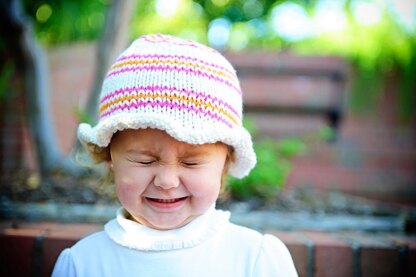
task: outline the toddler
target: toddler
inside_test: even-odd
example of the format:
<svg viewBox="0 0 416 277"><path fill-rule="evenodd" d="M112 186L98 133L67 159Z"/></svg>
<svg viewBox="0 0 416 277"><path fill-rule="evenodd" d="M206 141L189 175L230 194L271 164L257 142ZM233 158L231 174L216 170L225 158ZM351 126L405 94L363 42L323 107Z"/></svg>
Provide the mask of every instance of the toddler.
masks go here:
<svg viewBox="0 0 416 277"><path fill-rule="evenodd" d="M256 160L250 135L242 125L242 94L235 71L228 61L217 51L193 41L160 34L153 34L140 37L120 55L106 76L103 85L99 107L99 123L93 127L84 123L80 124L78 131L79 139L97 161L107 162L114 175L116 193L122 206L115 218L106 224L103 231L90 235L61 253L53 271L53 276L178 276L297 276L291 256L282 242L274 236L261 234L253 230L229 223L230 212L215 209L215 203L224 184L224 177L228 174L238 178L244 177L255 166Z"/></svg>

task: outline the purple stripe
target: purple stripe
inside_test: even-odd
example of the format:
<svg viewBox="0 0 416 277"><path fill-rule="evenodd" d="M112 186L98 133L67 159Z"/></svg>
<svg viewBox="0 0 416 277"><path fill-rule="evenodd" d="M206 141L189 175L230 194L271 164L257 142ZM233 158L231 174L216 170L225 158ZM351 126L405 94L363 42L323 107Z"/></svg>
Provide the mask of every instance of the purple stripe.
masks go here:
<svg viewBox="0 0 416 277"><path fill-rule="evenodd" d="M192 57L185 56L181 55L170 55L156 54L152 54L142 55L135 54L127 56L123 56L116 60L115 64L116 64L123 61L131 59L146 59L153 58L174 59L178 59L191 61L199 63L225 71L234 77L237 78L235 72L231 71L228 69L219 65L211 63Z"/></svg>
<svg viewBox="0 0 416 277"><path fill-rule="evenodd" d="M209 111L205 111L200 108L197 109L193 107L187 106L184 104L172 103L168 101L164 101L156 100L158 101L150 102L140 101L136 103L125 104L119 105L107 111L100 115L100 119L102 119L118 110L128 109L129 110L133 108L137 109L138 108L148 106L154 107L156 106L163 107L167 107L171 109L175 109L184 110L191 112L200 113L211 118L224 123L230 128L233 128L232 124L228 122L217 114Z"/></svg>
<svg viewBox="0 0 416 277"><path fill-rule="evenodd" d="M239 89L230 82L226 80L219 77L215 76L212 74L208 74L199 70L195 70L186 68L182 68L167 66L153 66L149 65L151 66L137 66L119 69L119 70L110 71L106 76L105 78L108 78L114 75L116 75L122 73L131 71L152 70L163 70L180 71L188 73L191 73L205 77L209 79L213 79L214 80L224 84L232 88L241 95L241 90Z"/></svg>
<svg viewBox="0 0 416 277"><path fill-rule="evenodd" d="M208 99L213 103L217 102L221 106L223 106L227 108L239 118L241 117L240 115L231 105L216 97L212 97L209 95L204 94L200 92L196 92L192 90L190 91L184 89L180 90L176 88L156 86L149 86L145 87L141 86L139 87L123 88L115 91L104 96L100 101L100 105L114 97L122 94L143 91L166 91L173 92L184 93L189 96L190 95L195 96L196 99L201 98L205 101ZM146 94L140 93L144 95Z"/></svg>

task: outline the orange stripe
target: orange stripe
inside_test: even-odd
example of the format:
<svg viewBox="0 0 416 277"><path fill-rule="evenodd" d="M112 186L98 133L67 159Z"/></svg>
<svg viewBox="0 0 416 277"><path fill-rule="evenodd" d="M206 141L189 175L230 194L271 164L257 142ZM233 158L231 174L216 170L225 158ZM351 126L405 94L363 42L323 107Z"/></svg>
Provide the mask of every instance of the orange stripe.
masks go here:
<svg viewBox="0 0 416 277"><path fill-rule="evenodd" d="M187 104L193 104L197 107L202 106L204 109L209 108L212 110L224 115L237 125L240 125L238 121L228 112L221 107L219 107L210 103L206 103L200 100L190 99L184 96L178 97L175 95L170 96L168 95L163 95L163 96L155 94L147 94L145 95L141 93L137 96L131 95L124 95L123 97L112 100L106 102L101 105L99 111L101 115L105 110L121 102L127 101L129 102L134 99L135 100L140 100L151 99L155 100L156 98L160 98L167 99L171 101L176 100L183 102Z"/></svg>
<svg viewBox="0 0 416 277"><path fill-rule="evenodd" d="M123 61L115 64L111 67L110 71L120 68L126 65L139 65L144 64L142 65L159 64L167 64L183 66L194 68L198 69L202 71L207 71L211 73L211 74L215 74L223 77L229 80L230 81L234 82L236 81L234 77L224 72L224 71L213 69L198 63L196 63L181 61L172 60L171 58L166 58L162 60L166 62L161 62L160 58L156 59L156 58L148 58L144 59L136 60L138 59Z"/></svg>

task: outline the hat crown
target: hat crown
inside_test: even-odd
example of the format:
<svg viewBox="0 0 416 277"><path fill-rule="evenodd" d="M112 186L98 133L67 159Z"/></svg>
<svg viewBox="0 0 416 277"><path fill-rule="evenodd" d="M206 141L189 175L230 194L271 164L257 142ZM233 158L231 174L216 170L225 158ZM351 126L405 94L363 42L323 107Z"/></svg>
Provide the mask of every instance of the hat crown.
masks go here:
<svg viewBox="0 0 416 277"><path fill-rule="evenodd" d="M100 121L119 113L144 113L170 117L181 123L183 127L191 128L208 127L206 125L233 128L242 124L242 99L240 85L234 69L230 63L217 51L194 41L182 39L167 35L156 34L143 36L133 42L131 46L122 53L111 67L104 80L99 107Z"/></svg>
<svg viewBox="0 0 416 277"><path fill-rule="evenodd" d="M222 142L233 147L235 158L229 166L229 174L235 177L244 177L254 167L256 160L250 135L242 125L242 94L236 72L230 63L217 51L196 42L167 35L151 34L136 39L116 60L105 77L100 97L99 110L99 122L93 127L86 123L81 123L78 129L78 136L82 143L87 146L91 144L103 148L108 146L114 133L126 129L156 128L164 131L177 140L192 144L202 144L218 142Z"/></svg>

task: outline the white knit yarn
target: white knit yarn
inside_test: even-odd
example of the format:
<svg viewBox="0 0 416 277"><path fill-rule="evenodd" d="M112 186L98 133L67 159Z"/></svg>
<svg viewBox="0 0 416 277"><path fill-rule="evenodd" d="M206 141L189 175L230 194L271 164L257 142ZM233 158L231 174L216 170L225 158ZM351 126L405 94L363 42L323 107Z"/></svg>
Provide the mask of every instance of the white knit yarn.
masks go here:
<svg viewBox="0 0 416 277"><path fill-rule="evenodd" d="M230 165L229 174L238 178L246 176L255 165L256 159L252 144L251 136L242 125L242 97L238 79L232 66L219 52L198 43L170 36L157 34L144 36L136 40L121 54L108 73L103 83L100 106L100 118L98 124L93 127L85 123L80 124L78 130L78 137L83 144L91 143L101 147L108 146L114 133L126 129L135 129L154 128L166 131L171 136L178 140L192 144L200 144L222 142L233 147L235 152L235 161Z"/></svg>

